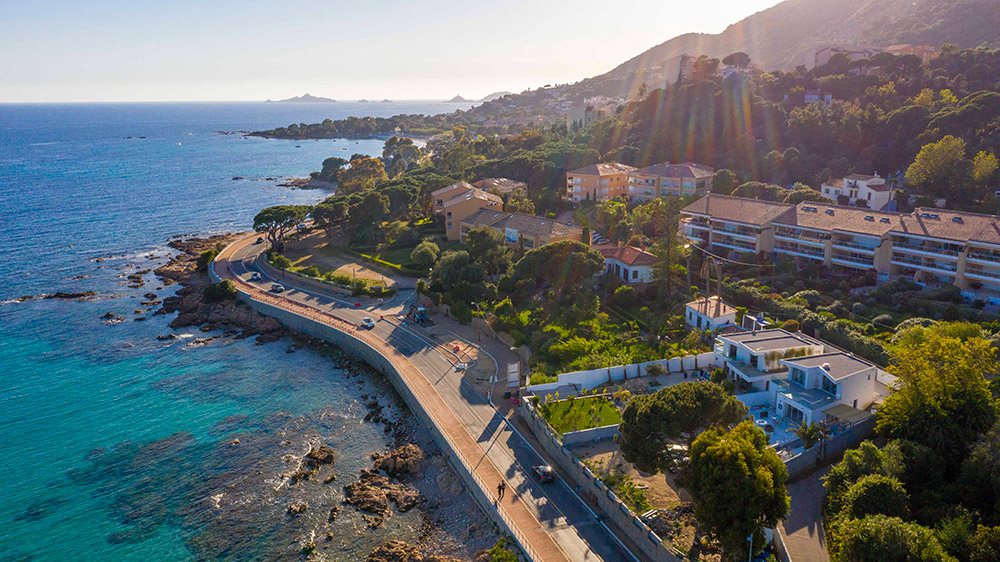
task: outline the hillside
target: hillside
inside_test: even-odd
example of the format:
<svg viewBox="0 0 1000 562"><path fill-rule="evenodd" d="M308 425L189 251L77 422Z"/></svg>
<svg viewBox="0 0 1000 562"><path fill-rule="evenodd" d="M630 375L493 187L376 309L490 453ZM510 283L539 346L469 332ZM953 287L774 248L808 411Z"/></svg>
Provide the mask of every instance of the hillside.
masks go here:
<svg viewBox="0 0 1000 562"><path fill-rule="evenodd" d="M736 51L744 51L764 70L790 70L804 63L810 51L820 46L885 47L898 43L940 45L951 42L961 47L1000 46L1000 0L840 0L836 3L825 0L787 0L777 5L750 16L730 26L720 34L684 34L669 40L623 63L609 72L583 81L576 85L595 93L620 96L630 86L645 82L651 85L676 79L677 61L683 53L721 58Z"/></svg>

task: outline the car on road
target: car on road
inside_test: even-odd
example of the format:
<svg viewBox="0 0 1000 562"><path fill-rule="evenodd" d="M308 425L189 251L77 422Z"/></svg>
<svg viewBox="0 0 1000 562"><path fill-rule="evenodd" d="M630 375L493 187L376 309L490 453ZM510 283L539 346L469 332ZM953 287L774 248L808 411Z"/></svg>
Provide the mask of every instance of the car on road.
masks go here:
<svg viewBox="0 0 1000 562"><path fill-rule="evenodd" d="M555 475L554 471L551 466L545 465L532 466L533 471L540 481L544 483L551 482L555 480Z"/></svg>
<svg viewBox="0 0 1000 562"><path fill-rule="evenodd" d="M285 291L285 287L283 285L276 283L275 283L271 285L270 291L276 293L281 293Z"/></svg>
<svg viewBox="0 0 1000 562"><path fill-rule="evenodd" d="M253 281L258 281L262 280L262 276L260 272L253 272L251 275L250 279Z"/></svg>
<svg viewBox="0 0 1000 562"><path fill-rule="evenodd" d="M364 317L360 324L362 328L370 330L374 328L375 324L372 318L368 317Z"/></svg>
<svg viewBox="0 0 1000 562"><path fill-rule="evenodd" d="M263 241L263 237L258 237L255 242L255 244L262 244L264 240Z"/></svg>

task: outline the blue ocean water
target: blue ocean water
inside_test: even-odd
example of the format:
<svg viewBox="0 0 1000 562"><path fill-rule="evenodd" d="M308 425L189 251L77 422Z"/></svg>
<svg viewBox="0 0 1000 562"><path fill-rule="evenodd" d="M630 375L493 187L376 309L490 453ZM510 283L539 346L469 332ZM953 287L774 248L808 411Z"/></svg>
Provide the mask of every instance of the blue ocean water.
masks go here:
<svg viewBox="0 0 1000 562"><path fill-rule="evenodd" d="M144 288L127 288L124 276L162 264L170 236L249 229L255 211L272 204L314 203L328 193L279 187L277 178L306 175L330 155L381 152L379 140L286 141L220 134L215 131L249 130L355 115L453 111L457 106L435 102L402 102L393 104L286 104L236 103L0 105L0 224L4 238L0 272L0 465L6 480L0 499L0 560L91 560L296 559L310 532L333 532L326 553L336 559L358 559L384 539L417 537L422 523L417 513L399 514L374 531L349 507L333 522L315 508L299 519L284 517L284 502L293 497L309 498L312 505L339 502L341 485L275 491L284 456L320 439L338 451L336 472L346 480L371 463L367 455L392 445L380 425L365 422L364 393L393 404L392 391L377 377L347 372L336 360L307 349L287 354L288 341L256 346L253 341L222 337L205 346L190 346L195 334L163 342L171 317L136 312L150 290L160 299L173 293L147 274ZM93 290L100 296L89 302L33 299L15 303L18 297L43 293ZM105 325L100 317L109 311L129 319L119 325Z"/></svg>

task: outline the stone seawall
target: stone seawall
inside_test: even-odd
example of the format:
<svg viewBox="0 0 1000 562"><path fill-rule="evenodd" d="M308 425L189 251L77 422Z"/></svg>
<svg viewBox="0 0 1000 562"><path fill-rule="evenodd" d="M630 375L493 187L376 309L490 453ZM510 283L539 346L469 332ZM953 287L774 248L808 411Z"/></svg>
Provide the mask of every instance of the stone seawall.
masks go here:
<svg viewBox="0 0 1000 562"><path fill-rule="evenodd" d="M513 526L507 522L494 505L486 490L485 484L479 481L465 461L416 397L394 365L389 359L358 338L327 324L299 315L291 311L252 299L249 295L240 289L238 298L258 313L277 319L290 329L325 340L353 353L388 378L409 409L429 431L444 456L461 479L464 486L487 517L497 524L502 531L515 539L528 559L532 559L530 547L522 542ZM215 271L213 263L208 272L213 283L222 280Z"/></svg>

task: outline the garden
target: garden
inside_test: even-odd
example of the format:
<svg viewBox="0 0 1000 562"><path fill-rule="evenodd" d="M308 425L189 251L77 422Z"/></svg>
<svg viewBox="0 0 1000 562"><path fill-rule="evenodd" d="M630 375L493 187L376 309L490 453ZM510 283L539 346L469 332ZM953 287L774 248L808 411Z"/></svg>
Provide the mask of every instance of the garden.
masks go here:
<svg viewBox="0 0 1000 562"><path fill-rule="evenodd" d="M620 421L620 412L611 399L604 396L595 396L591 397L571 397L561 400L548 400L539 407L539 411L544 418L561 437L566 432L578 431L612 425L617 425Z"/></svg>

